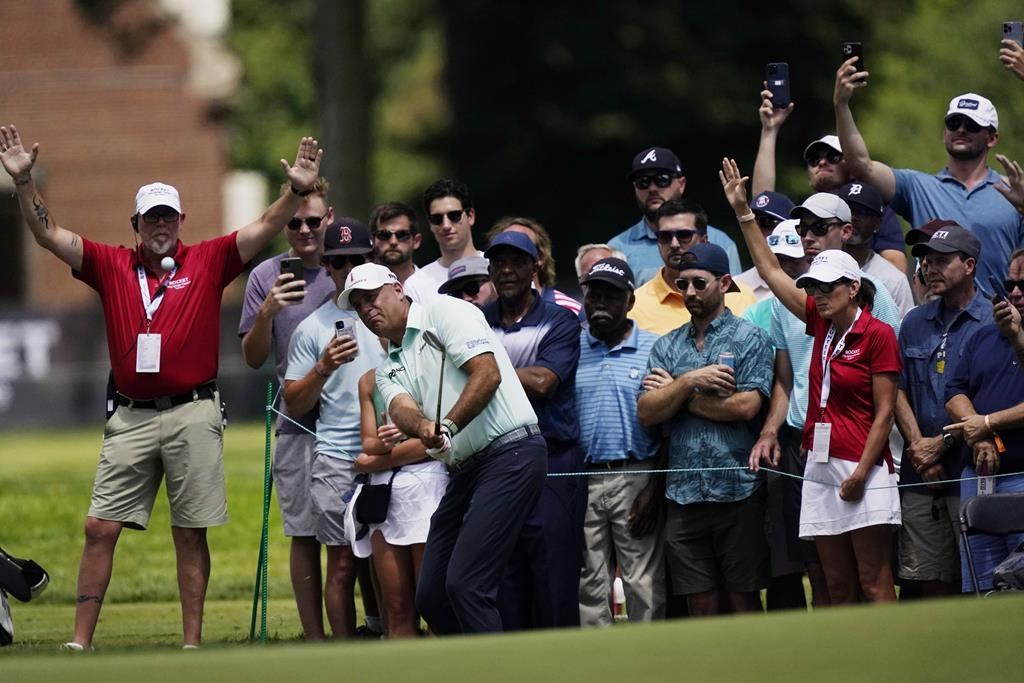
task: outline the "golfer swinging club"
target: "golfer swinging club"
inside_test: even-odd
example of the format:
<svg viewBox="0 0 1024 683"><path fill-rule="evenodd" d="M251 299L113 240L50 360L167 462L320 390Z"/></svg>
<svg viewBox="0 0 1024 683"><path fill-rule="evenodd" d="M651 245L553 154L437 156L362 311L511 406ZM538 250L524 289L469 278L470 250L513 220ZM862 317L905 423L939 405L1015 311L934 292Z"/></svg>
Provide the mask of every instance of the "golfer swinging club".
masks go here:
<svg viewBox="0 0 1024 683"><path fill-rule="evenodd" d="M352 270L338 299L339 308L355 310L368 329L388 341L388 358L376 371L377 384L392 421L408 436L422 440L429 454L448 465L451 481L431 521L416 598L418 609L436 634L496 632L504 630L496 604L499 583L526 517L539 496L546 472L547 454L535 414L506 353L476 306L451 297L436 297L424 306L405 297L402 286L388 267L366 263ZM439 400L444 416L439 427L431 417ZM440 375L443 353L449 361Z"/></svg>

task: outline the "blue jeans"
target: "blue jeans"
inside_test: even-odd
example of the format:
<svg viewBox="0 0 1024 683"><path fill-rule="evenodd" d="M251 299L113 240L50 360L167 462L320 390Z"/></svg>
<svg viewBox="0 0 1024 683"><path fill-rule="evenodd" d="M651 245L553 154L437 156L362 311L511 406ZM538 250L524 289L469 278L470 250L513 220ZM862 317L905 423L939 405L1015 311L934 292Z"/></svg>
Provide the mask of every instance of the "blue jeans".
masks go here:
<svg viewBox="0 0 1024 683"><path fill-rule="evenodd" d="M1004 537L985 534L977 534L969 537L970 547L979 584L982 591L991 590L993 586L993 572L996 566L1008 557L1011 552L1024 541L1024 534L1017 533ZM1024 492L1024 473L994 478L994 493L1013 493ZM961 505L968 499L977 495L977 479L972 479L960 482L960 493ZM974 592L965 552L961 547L962 587L963 592ZM962 470L961 478L978 476L973 467L967 466Z"/></svg>

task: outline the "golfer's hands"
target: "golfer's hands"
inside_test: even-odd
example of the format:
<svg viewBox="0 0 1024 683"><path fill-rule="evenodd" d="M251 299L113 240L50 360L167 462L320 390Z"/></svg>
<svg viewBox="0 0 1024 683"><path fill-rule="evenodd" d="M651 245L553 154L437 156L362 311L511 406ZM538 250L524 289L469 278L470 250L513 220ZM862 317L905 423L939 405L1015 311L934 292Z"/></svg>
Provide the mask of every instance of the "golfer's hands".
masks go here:
<svg viewBox="0 0 1024 683"><path fill-rule="evenodd" d="M996 474L999 469L999 455L994 441L990 439L985 439L974 444L973 457L975 469L979 476L984 476Z"/></svg>
<svg viewBox="0 0 1024 683"><path fill-rule="evenodd" d="M843 62L837 71L833 97L833 102L835 106L847 105L855 90L866 87L869 71L857 71L854 65L858 58L853 57Z"/></svg>
<svg viewBox="0 0 1024 683"><path fill-rule="evenodd" d="M791 102L786 108L775 108L772 102L773 95L767 88L767 82L764 83L765 89L760 94L762 98L762 102L758 110L758 114L761 122L763 132L777 132L783 123L792 111L795 103Z"/></svg>
<svg viewBox="0 0 1024 683"><path fill-rule="evenodd" d="M1003 167L1006 175L999 182L994 185L995 189L1001 194L1020 212L1024 207L1024 172L1019 162L1010 159L1002 154L996 154L996 158Z"/></svg>
<svg viewBox="0 0 1024 683"><path fill-rule="evenodd" d="M863 497L866 479L865 475L862 474L856 469L852 475L842 482L839 494L841 499L848 502L857 502Z"/></svg>
<svg viewBox="0 0 1024 683"><path fill-rule="evenodd" d="M299 144L294 165L289 165L285 159L279 160L291 184L296 190L301 192L311 189L319 174L320 164L324 150L319 148L317 140L311 137L303 137Z"/></svg>
<svg viewBox="0 0 1024 683"><path fill-rule="evenodd" d="M13 124L9 126L0 126L0 161L7 172L17 184L28 181L37 158L39 143L34 143L30 151L24 150L17 128Z"/></svg>
<svg viewBox="0 0 1024 683"><path fill-rule="evenodd" d="M656 529L661 510L660 502L663 498L657 480L657 475L653 475L648 484L638 494L634 500L627 516L627 528L631 536L635 538L643 537Z"/></svg>
<svg viewBox="0 0 1024 683"><path fill-rule="evenodd" d="M931 437L922 437L910 443L907 449L913 468L923 475L923 469L928 468L937 463L943 452L942 435Z"/></svg>
<svg viewBox="0 0 1024 683"><path fill-rule="evenodd" d="M1016 75L1019 79L1024 80L1024 48L1014 40L1002 40L999 52L999 60L1007 70Z"/></svg>
<svg viewBox="0 0 1024 683"><path fill-rule="evenodd" d="M331 374L340 366L353 360L357 354L358 350L358 346L356 340L352 337L334 337L327 346L319 362L321 374Z"/></svg>
<svg viewBox="0 0 1024 683"><path fill-rule="evenodd" d="M969 445L973 445L991 435L991 431L985 423L985 416L976 414L965 418L960 422L944 426L943 430L963 437Z"/></svg>
<svg viewBox="0 0 1024 683"><path fill-rule="evenodd" d="M666 388L673 383L674 379L666 370L659 368L652 368L651 373L644 378L642 382L642 387L645 391L649 391Z"/></svg>
<svg viewBox="0 0 1024 683"><path fill-rule="evenodd" d="M714 395L720 393L724 394L735 392L736 388L734 370L727 365L715 364L693 370L687 373L688 378L699 393Z"/></svg>
<svg viewBox="0 0 1024 683"><path fill-rule="evenodd" d="M772 432L762 432L754 446L750 454L748 464L749 468L754 471L758 471L761 463L766 463L773 467L777 467L781 457L781 450L777 434Z"/></svg>
<svg viewBox="0 0 1024 683"><path fill-rule="evenodd" d="M750 211L747 198L746 183L750 178L742 175L735 160L723 157L722 164L722 169L719 174L725 196L737 216L744 215Z"/></svg>
<svg viewBox="0 0 1024 683"><path fill-rule="evenodd" d="M446 430L442 430L439 436L434 437L431 439L439 445L435 446L426 447L426 454L435 458L444 454L450 451L452 446L451 438L449 434Z"/></svg>
<svg viewBox="0 0 1024 683"><path fill-rule="evenodd" d="M306 293L305 288L306 280L294 280L293 273L281 273L268 293L263 304L263 309L266 315L272 318L285 308L302 302Z"/></svg>

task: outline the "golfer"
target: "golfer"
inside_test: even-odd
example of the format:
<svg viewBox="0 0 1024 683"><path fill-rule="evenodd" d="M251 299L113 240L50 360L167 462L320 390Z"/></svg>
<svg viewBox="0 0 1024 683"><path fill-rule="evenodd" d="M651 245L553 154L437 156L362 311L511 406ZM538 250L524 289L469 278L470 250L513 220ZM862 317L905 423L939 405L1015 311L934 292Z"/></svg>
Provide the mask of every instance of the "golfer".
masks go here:
<svg viewBox="0 0 1024 683"><path fill-rule="evenodd" d="M473 304L450 297L436 297L424 306L411 301L390 269L376 264L364 264L353 269L337 302L342 309L354 309L368 328L388 342L388 359L377 369L376 382L391 420L405 435L422 440L429 454L447 465L451 481L432 519L416 596L417 607L435 634L496 632L504 630L496 604L499 584L525 520L539 496L546 472L547 453L535 414L508 357L479 310ZM444 351L436 349L424 339L427 332L441 341Z"/></svg>

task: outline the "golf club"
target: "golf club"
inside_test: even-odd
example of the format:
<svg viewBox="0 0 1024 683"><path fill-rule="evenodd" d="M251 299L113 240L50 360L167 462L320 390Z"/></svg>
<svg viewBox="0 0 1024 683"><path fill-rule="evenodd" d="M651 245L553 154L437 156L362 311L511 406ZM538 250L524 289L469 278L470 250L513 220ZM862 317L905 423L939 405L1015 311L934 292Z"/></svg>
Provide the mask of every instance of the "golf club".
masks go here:
<svg viewBox="0 0 1024 683"><path fill-rule="evenodd" d="M441 351L441 366L438 390L435 425L435 436L440 434L442 394L444 371L446 356L446 350L443 342L438 335L434 328L430 328L423 331L423 338L426 343L433 348Z"/></svg>

